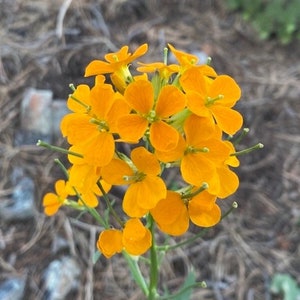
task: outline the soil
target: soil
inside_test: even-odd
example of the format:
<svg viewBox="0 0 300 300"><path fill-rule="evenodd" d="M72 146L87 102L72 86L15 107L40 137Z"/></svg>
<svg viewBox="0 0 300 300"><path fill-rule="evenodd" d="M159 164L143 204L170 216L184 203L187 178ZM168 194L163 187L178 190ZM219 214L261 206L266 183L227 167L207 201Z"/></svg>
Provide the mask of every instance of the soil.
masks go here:
<svg viewBox="0 0 300 300"><path fill-rule="evenodd" d="M264 41L259 40L255 31L236 13L226 11L223 1L157 0L88 0L84 1L0 0L0 195L0 200L10 193L12 188L9 175L16 166L21 165L36 182L36 205L38 212L33 220L6 223L0 219L0 241L0 281L13 275L26 276L26 286L24 299L45 299L42 274L50 262L64 254L72 255L79 264L82 270L77 287L66 299L143 299L141 293L132 281L121 257L116 256L109 260L102 258L93 266L92 261L97 230L95 226L86 226L69 211L63 208L55 217L45 217L40 203L44 193L51 190L58 173L52 159L59 156L34 146L14 146L14 137L19 127L20 103L27 87L52 90L56 99L66 99L70 91L67 85L90 82L83 77L85 67L92 59L102 59L104 54L115 51L126 44L132 51L146 41L149 45L149 52L142 61L161 61L163 47L169 42L183 51L203 51L213 58L212 64L219 74L228 74L234 77L241 87L244 95L236 108L244 115L244 126L251 129L239 145L242 149L260 142L266 145L263 149L241 157L241 166L238 170L240 185L238 192L233 196L219 203L225 212L235 200L240 206L218 225L207 232L199 241L181 250L170 252L165 259L161 277L162 285L175 292L183 281L189 270L194 270L197 280L206 282L208 287L193 290L192 299L225 300L263 299L267 300L284 298L271 294L269 286L274 274L285 272L300 283L300 245L299 241L300 211L300 61L300 46L298 41L283 47L276 39ZM58 237L64 237L69 247L54 252ZM179 239L171 239L172 244Z"/></svg>

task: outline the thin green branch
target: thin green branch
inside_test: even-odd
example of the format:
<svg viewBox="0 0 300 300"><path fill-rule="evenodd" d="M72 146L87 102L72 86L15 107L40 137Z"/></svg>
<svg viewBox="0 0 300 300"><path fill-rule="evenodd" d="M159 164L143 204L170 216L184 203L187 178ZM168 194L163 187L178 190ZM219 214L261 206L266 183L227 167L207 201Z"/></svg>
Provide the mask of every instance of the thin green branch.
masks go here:
<svg viewBox="0 0 300 300"><path fill-rule="evenodd" d="M103 197L109 210L121 227L125 226L124 225L124 223L118 215L111 204L111 200L109 198L100 181L101 180L98 180L97 185L102 193L102 197Z"/></svg>
<svg viewBox="0 0 300 300"><path fill-rule="evenodd" d="M261 149L265 146L261 143L259 143L251 147L237 152L230 154L230 156L237 156L247 154L253 151L259 149Z"/></svg>
<svg viewBox="0 0 300 300"><path fill-rule="evenodd" d="M76 156L78 157L83 158L83 155L72 151L70 151L66 149L49 144L41 140L37 140L39 141L35 144L38 146L40 146L54 151L70 155Z"/></svg>
<svg viewBox="0 0 300 300"><path fill-rule="evenodd" d="M140 270L137 259L136 259L128 254L126 251L122 251L123 256L125 259L128 265L133 277L135 281L141 289L145 296L147 296L149 295L149 291L143 275Z"/></svg>

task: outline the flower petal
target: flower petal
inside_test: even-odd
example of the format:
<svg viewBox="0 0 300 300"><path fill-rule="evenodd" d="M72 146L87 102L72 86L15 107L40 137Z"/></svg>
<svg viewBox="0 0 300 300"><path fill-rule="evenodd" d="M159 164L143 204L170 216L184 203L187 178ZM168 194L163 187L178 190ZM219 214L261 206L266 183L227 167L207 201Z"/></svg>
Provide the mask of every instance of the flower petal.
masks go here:
<svg viewBox="0 0 300 300"><path fill-rule="evenodd" d="M157 101L155 110L157 115L162 118L166 118L180 111L185 107L186 101L185 95L177 88L174 86L167 85L169 86L164 86L161 90Z"/></svg>
<svg viewBox="0 0 300 300"><path fill-rule="evenodd" d="M119 253L121 252L123 248L122 239L122 233L120 230L112 229L108 229L103 231L102 231L99 236L97 243L97 247L100 252L107 258L111 258L114 254Z"/></svg>
<svg viewBox="0 0 300 300"><path fill-rule="evenodd" d="M95 124L90 123L90 117L87 115L77 113L73 113L65 116L63 118L60 125L61 131L64 137L67 137L68 143L72 145L73 144L78 144L85 140L87 136L91 137L91 135L96 135L98 131L96 126L95 125Z"/></svg>
<svg viewBox="0 0 300 300"><path fill-rule="evenodd" d="M67 103L67 107L72 111L78 113L86 113L87 109L86 105L87 106L90 106L90 87L87 85L81 84L76 87L76 89L72 95L68 98ZM80 103L74 99L76 99L78 100L82 103Z"/></svg>
<svg viewBox="0 0 300 300"><path fill-rule="evenodd" d="M144 215L147 211L155 207L160 200L166 197L166 187L164 182L161 178L153 176L147 176L144 180L131 184L127 190L124 197L123 204L123 208L126 213L127 214L132 217L140 217Z"/></svg>
<svg viewBox="0 0 300 300"><path fill-rule="evenodd" d="M176 236L184 234L187 230L189 225L189 219L186 206L181 198L180 194L172 191L167 191L167 197L159 202L155 208L150 211L151 214L158 225L160 230L168 234Z"/></svg>
<svg viewBox="0 0 300 300"><path fill-rule="evenodd" d="M162 224L158 223L159 228L161 231L170 235L177 236L183 235L188 230L189 224L189 218L188 213L186 207L185 208L185 209L180 211L180 213L178 216L178 217L174 223L170 224Z"/></svg>
<svg viewBox="0 0 300 300"><path fill-rule="evenodd" d="M197 92L199 96L203 99L204 99L207 94L207 83L204 76L199 68L195 67L192 67L184 72L180 78L180 82L183 88L186 93L193 91L193 92Z"/></svg>
<svg viewBox="0 0 300 300"><path fill-rule="evenodd" d="M209 183L211 179L217 176L216 169L215 165L205 157L205 153L199 153L197 154L189 154L184 156L181 162L180 171L181 169L182 176L185 181L193 185L197 186L201 186L205 182Z"/></svg>
<svg viewBox="0 0 300 300"><path fill-rule="evenodd" d="M152 85L149 81L142 80L138 80L129 84L125 91L124 95L126 100L130 106L132 108L136 111L142 114L147 114L153 108L154 100L154 93Z"/></svg>
<svg viewBox="0 0 300 300"><path fill-rule="evenodd" d="M58 210L62 204L59 200L58 196L56 194L52 193L47 193L43 198L44 213L49 216L51 216L55 214Z"/></svg>
<svg viewBox="0 0 300 300"><path fill-rule="evenodd" d="M174 128L166 123L162 121L158 121L153 123L152 123L150 127L150 141L153 147L158 150L161 151L170 151L176 148L177 145L179 140L179 132Z"/></svg>
<svg viewBox="0 0 300 300"><path fill-rule="evenodd" d="M130 185L132 186L129 186L125 194L122 204L123 211L129 216L133 218L139 218L145 215L148 211L148 210L143 208L138 205L138 200L135 194L135 185Z"/></svg>
<svg viewBox="0 0 300 300"><path fill-rule="evenodd" d="M209 110L205 105L205 99L202 95L197 92L192 91L188 91L187 94L187 107L195 114L201 117L205 117L207 118L211 117L211 114Z"/></svg>
<svg viewBox="0 0 300 300"><path fill-rule="evenodd" d="M96 136L92 136L85 141L81 144L75 145L69 149L75 152L83 154L84 158L83 159L84 162L95 166L100 167L107 165L112 159L114 155L115 147L115 143L112 134L105 132L99 132ZM71 157L70 162L74 161ZM76 158L75 161L79 161Z"/></svg>
<svg viewBox="0 0 300 300"><path fill-rule="evenodd" d="M233 194L237 189L239 185L239 178L229 167L225 166L221 168L218 168L217 170L220 180L220 189L217 195L220 198L225 198Z"/></svg>
<svg viewBox="0 0 300 300"><path fill-rule="evenodd" d="M111 85L105 84L98 84L100 85L95 85L91 90L91 114L95 115L99 120L106 120L106 117L112 106L114 102L115 98L114 99L115 94L113 90Z"/></svg>
<svg viewBox="0 0 300 300"><path fill-rule="evenodd" d="M113 66L109 63L99 60L93 60L93 61L89 63L85 70L85 77L92 76L100 74L112 73L114 70Z"/></svg>
<svg viewBox="0 0 300 300"><path fill-rule="evenodd" d="M203 227L210 227L215 225L220 221L221 217L221 211L218 205L215 204L215 201L216 197L208 194L205 190L198 196L201 196L196 199L194 199L194 198L190 201L188 211L189 209L189 215L192 222L197 225Z"/></svg>
<svg viewBox="0 0 300 300"><path fill-rule="evenodd" d="M143 44L137 48L133 54L132 54L130 62L143 55L147 52L148 48L148 44L145 43Z"/></svg>
<svg viewBox="0 0 300 300"><path fill-rule="evenodd" d="M101 171L101 175L104 180L108 183L115 185L126 185L131 183L125 180L124 181L124 176L129 176L129 177L134 175L133 171L129 165L124 161L119 159L112 159L110 163L102 168Z"/></svg>
<svg viewBox="0 0 300 300"><path fill-rule="evenodd" d="M139 140L144 134L147 129L148 125L148 121L144 118L138 115L134 114L129 114L131 115L126 115L119 118L117 125L118 129L118 132L122 139L123 140L130 142L138 142Z"/></svg>
<svg viewBox="0 0 300 300"><path fill-rule="evenodd" d="M66 198L68 194L66 191L66 185L65 181L60 179L61 180L57 180L55 184L55 188L56 194L60 196L62 198Z"/></svg>
<svg viewBox="0 0 300 300"><path fill-rule="evenodd" d="M223 98L215 102L218 104L224 106L231 107L240 99L241 95L241 90L237 83L236 83L234 79L227 75L220 75L213 81L209 89L208 96L212 98L216 98L220 95L223 95Z"/></svg>
<svg viewBox="0 0 300 300"><path fill-rule="evenodd" d="M162 162L166 163L170 162L174 162L179 160L183 157L184 153L185 150L187 146L185 141L183 137L180 134L179 136L179 140L177 146L173 149L169 151L160 151L156 149L155 152L156 157Z"/></svg>
<svg viewBox="0 0 300 300"><path fill-rule="evenodd" d="M211 109L214 119L215 119L217 124L222 130L223 131L228 134L233 135L241 128L243 123L243 119L242 115L238 112L232 109L222 106L219 105L215 105L211 107Z"/></svg>
<svg viewBox="0 0 300 300"><path fill-rule="evenodd" d="M204 147L205 145L205 141L213 137L215 137L221 139L221 132L209 118L204 118L193 114L189 116L186 120L184 124L184 129L186 137L187 144L191 146L198 147Z"/></svg>
<svg viewBox="0 0 300 300"><path fill-rule="evenodd" d="M139 219L131 219L126 222L123 232L122 242L125 249L129 254L134 255L141 255L143 254L151 247L152 243L152 237L151 233L149 229L145 227Z"/></svg>
<svg viewBox="0 0 300 300"><path fill-rule="evenodd" d="M154 175L158 175L161 171L160 165L157 159L154 154L150 152L143 147L138 147L134 149L133 149L131 153L131 158L134 164L137 168L140 171L146 174Z"/></svg>

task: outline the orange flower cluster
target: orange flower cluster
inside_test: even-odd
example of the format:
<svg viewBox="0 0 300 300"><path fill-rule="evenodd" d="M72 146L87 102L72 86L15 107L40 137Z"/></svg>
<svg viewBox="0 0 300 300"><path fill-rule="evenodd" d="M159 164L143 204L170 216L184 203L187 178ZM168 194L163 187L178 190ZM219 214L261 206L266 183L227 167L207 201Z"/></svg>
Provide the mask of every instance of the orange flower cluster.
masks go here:
<svg viewBox="0 0 300 300"><path fill-rule="evenodd" d="M68 107L72 112L64 117L61 123L61 132L70 145L68 159L72 165L68 172L68 181L59 180L56 184L56 194L50 192L44 196L43 204L47 215L54 215L60 207L69 203L68 196L77 196L78 206L94 208L98 207L98 199L114 185L127 185L122 203L124 215L120 216L120 228L112 228L109 223L99 236L97 247L107 258L124 250L133 255L140 255L146 252L152 244L152 236L144 217L151 216L161 231L171 235L182 235L188 230L190 221L201 228L216 225L221 219L221 211L216 202L217 198L226 198L237 190L240 181L231 168L239 165L234 146L228 139L224 139L225 134L232 136L242 127L243 118L233 107L240 98L241 91L234 79L227 75L218 75L210 65L197 65L198 57L168 46L179 63L170 65L166 62L140 63L136 70L142 74L133 76L130 70L131 63L146 53L148 46L144 43L132 55L125 46L115 53L106 54L105 61L94 60L87 66L85 76L95 76L95 83L93 87L83 84L77 86L67 102ZM178 168L185 188L176 191L167 186L163 178L169 168ZM124 143L128 145L125 149L131 149L128 154L118 151ZM109 74L112 84L108 83L105 76Z"/></svg>

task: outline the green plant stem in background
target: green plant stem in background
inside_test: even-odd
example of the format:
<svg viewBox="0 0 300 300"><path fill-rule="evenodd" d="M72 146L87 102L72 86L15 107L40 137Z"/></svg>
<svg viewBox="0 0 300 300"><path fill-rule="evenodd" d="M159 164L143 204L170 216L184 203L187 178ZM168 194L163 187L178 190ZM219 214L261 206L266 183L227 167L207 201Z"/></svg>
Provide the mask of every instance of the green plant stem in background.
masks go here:
<svg viewBox="0 0 300 300"><path fill-rule="evenodd" d="M158 262L157 251L155 239L155 224L153 219L151 215L149 213L148 217L150 225L150 230L152 234L152 244L150 250L150 274L149 293L148 300L152 300L157 299L158 293L157 295L158 275L158 269L159 271Z"/></svg>
<svg viewBox="0 0 300 300"><path fill-rule="evenodd" d="M132 275L135 281L138 285L142 291L147 297L149 293L149 291L147 285L143 276L141 272L139 267L137 258L135 258L129 255L126 251L122 251L123 256L125 259L128 265Z"/></svg>

